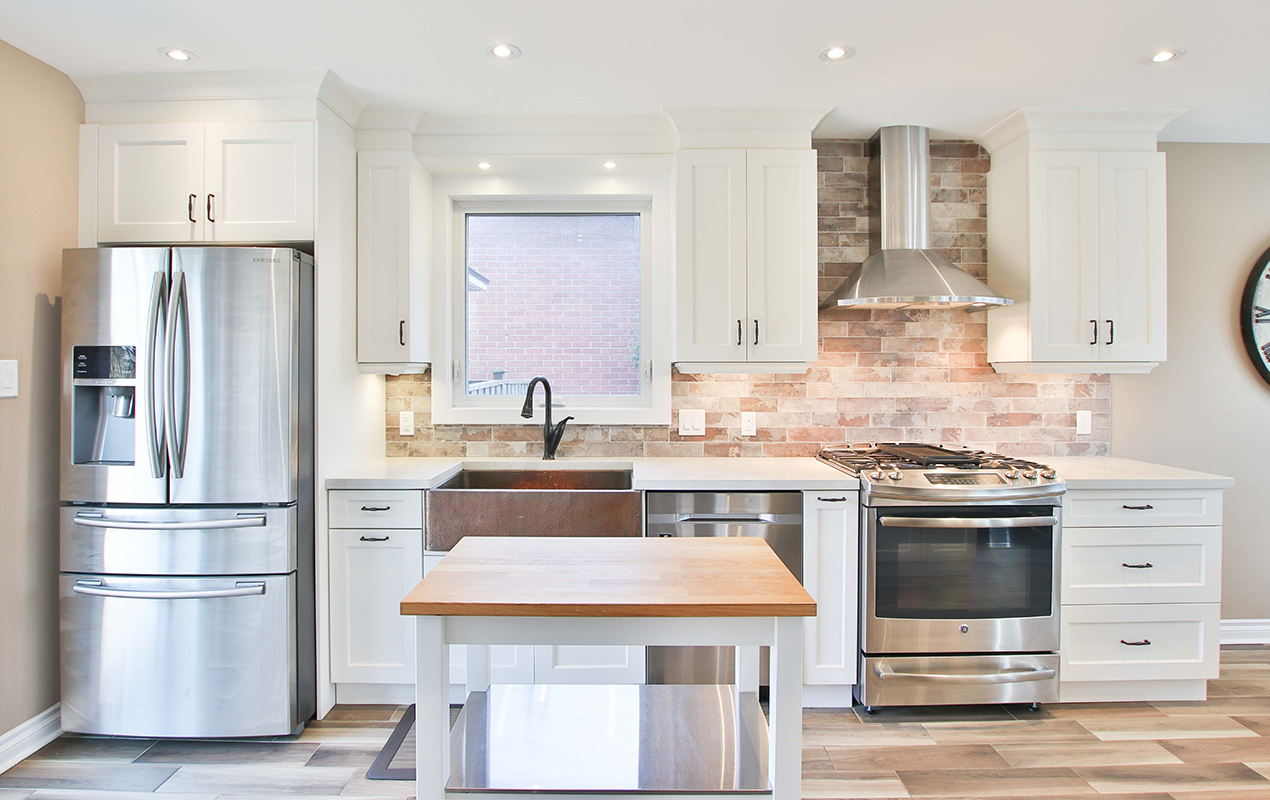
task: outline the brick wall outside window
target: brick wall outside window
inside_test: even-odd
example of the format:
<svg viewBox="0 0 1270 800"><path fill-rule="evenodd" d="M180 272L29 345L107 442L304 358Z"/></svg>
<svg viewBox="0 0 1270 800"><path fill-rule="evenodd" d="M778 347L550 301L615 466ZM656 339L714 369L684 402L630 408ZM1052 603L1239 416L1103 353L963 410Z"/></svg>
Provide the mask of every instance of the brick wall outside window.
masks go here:
<svg viewBox="0 0 1270 800"><path fill-rule="evenodd" d="M706 437L678 437L677 421L671 426L569 426L559 452L562 457L705 456L810 456L825 444L870 441L916 441L964 444L1021 456L1108 455L1110 432L1110 383L1108 375L997 374L986 362L986 314L955 310L832 310L819 313L820 359L805 375L673 375L672 408L706 409ZM387 378L388 456L541 456L541 423L512 426L430 426L430 374ZM813 143L819 152L819 283L823 299L868 255L867 157L863 140L821 140ZM932 142L932 246L976 277L986 277L986 152L973 142ZM405 409L416 412L416 436L402 438L397 432L397 414ZM1079 437L1075 431L1075 411L1093 411L1093 435ZM740 437L741 411L757 411L758 436Z"/></svg>

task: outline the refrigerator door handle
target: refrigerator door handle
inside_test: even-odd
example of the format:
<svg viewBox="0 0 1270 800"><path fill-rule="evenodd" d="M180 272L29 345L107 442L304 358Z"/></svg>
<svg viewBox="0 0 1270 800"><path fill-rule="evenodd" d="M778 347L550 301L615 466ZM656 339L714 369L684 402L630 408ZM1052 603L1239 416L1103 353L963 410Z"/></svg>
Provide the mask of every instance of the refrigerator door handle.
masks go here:
<svg viewBox="0 0 1270 800"><path fill-rule="evenodd" d="M240 514L233 519L181 521L181 522L108 519L100 514L79 514L74 517L74 525L96 528L141 530L205 530L264 527L267 523L266 514Z"/></svg>
<svg viewBox="0 0 1270 800"><path fill-rule="evenodd" d="M166 470L166 451L165 432L166 422L162 399L158 394L159 384L156 375L156 367L159 362L158 352L165 334L159 332L160 318L167 316L167 289L165 272L156 272L153 279L149 311L148 331L146 340L147 352L147 375L146 396L150 417L147 427L147 437L149 446L152 474L155 479L164 478Z"/></svg>
<svg viewBox="0 0 1270 800"><path fill-rule="evenodd" d="M107 588L99 581L77 581L72 587L72 591L79 594L118 598L171 600L178 599L197 599L224 598L265 594L265 583L256 581L240 581L231 589L182 591L158 591L115 589Z"/></svg>
<svg viewBox="0 0 1270 800"><path fill-rule="evenodd" d="M185 455L185 443L188 436L190 376L189 369L190 353L188 305L184 272L176 272L173 279L172 296L168 306L166 340L166 435L172 478L179 479L183 474ZM176 410L176 347L177 319L183 316L185 326L183 384L183 413L181 419L179 437Z"/></svg>

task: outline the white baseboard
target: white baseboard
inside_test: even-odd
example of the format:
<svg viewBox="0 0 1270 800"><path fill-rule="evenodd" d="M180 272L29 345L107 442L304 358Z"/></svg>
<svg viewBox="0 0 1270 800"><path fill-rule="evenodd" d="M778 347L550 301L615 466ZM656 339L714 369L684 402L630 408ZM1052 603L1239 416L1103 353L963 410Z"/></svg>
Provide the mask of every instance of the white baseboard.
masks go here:
<svg viewBox="0 0 1270 800"><path fill-rule="evenodd" d="M60 702L0 736L0 773L3 773L61 735Z"/></svg>
<svg viewBox="0 0 1270 800"><path fill-rule="evenodd" d="M1221 621L1220 634L1220 643L1224 645L1231 644L1265 644L1270 643L1270 619L1225 619Z"/></svg>

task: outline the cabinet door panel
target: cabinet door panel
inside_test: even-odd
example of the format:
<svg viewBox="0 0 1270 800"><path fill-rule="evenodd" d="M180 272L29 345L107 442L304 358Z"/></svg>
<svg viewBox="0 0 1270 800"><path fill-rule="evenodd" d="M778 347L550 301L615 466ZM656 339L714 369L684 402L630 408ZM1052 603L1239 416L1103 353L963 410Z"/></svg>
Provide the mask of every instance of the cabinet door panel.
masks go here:
<svg viewBox="0 0 1270 800"><path fill-rule="evenodd" d="M644 648L640 646L613 646L568 645L564 646L535 646L534 683L605 684L643 684L645 676Z"/></svg>
<svg viewBox="0 0 1270 800"><path fill-rule="evenodd" d="M676 156L676 249L677 291L676 362L744 362L747 356L744 329L749 316L746 307L746 152L742 150L682 151Z"/></svg>
<svg viewBox="0 0 1270 800"><path fill-rule="evenodd" d="M856 684L858 657L858 562L859 552L858 519L859 509L857 492L804 492L804 586L817 602L817 615L806 620L804 644L804 684L851 685Z"/></svg>
<svg viewBox="0 0 1270 800"><path fill-rule="evenodd" d="M364 151L358 154L358 362L388 363L409 361L410 255L411 164L414 156L408 152Z"/></svg>
<svg viewBox="0 0 1270 800"><path fill-rule="evenodd" d="M1115 680L1187 680L1217 678L1219 669L1220 603L1200 604L1112 605L1062 606L1060 681L1065 682Z"/></svg>
<svg viewBox="0 0 1270 800"><path fill-rule="evenodd" d="M409 684L415 681L415 620L400 614L400 600L421 580L423 573L422 530L332 529L330 534L331 654L331 676L335 682Z"/></svg>
<svg viewBox="0 0 1270 800"><path fill-rule="evenodd" d="M1029 155L1029 245L1032 280L1031 358L1035 361L1091 361L1099 356L1093 321L1099 319L1099 153L1074 151L1033 153Z"/></svg>
<svg viewBox="0 0 1270 800"><path fill-rule="evenodd" d="M1165 153L1110 152L1100 154L1100 320L1105 329L1101 337L1100 353L1104 361L1164 361L1166 356L1166 210Z"/></svg>
<svg viewBox="0 0 1270 800"><path fill-rule="evenodd" d="M1061 602L1066 605L1170 603L1220 603L1221 587L1221 528L1216 526L1198 527L1080 528L1064 527L1062 534L1063 561L1061 572L1063 579Z"/></svg>
<svg viewBox="0 0 1270 800"><path fill-rule="evenodd" d="M248 122L244 123L209 123L206 127L206 189L209 199L205 204L207 241L232 242L265 242L305 241L314 239L314 128L312 122Z"/></svg>
<svg viewBox="0 0 1270 800"><path fill-rule="evenodd" d="M815 362L817 354L817 318L816 151L754 150L747 152L746 187L747 310L746 337L748 361L768 362Z"/></svg>
<svg viewBox="0 0 1270 800"><path fill-rule="evenodd" d="M171 243L203 240L204 126L200 123L175 124L101 125L98 132L97 242Z"/></svg>

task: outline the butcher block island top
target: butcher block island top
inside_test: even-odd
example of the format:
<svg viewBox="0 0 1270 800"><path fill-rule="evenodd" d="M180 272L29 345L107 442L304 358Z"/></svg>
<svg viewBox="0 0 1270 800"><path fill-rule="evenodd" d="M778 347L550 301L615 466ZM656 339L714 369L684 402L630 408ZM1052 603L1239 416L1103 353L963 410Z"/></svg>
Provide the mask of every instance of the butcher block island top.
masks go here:
<svg viewBox="0 0 1270 800"><path fill-rule="evenodd" d="M791 617L816 615L816 603L762 538L589 538L471 537L462 539L401 603L401 614L416 616L632 617Z"/></svg>

